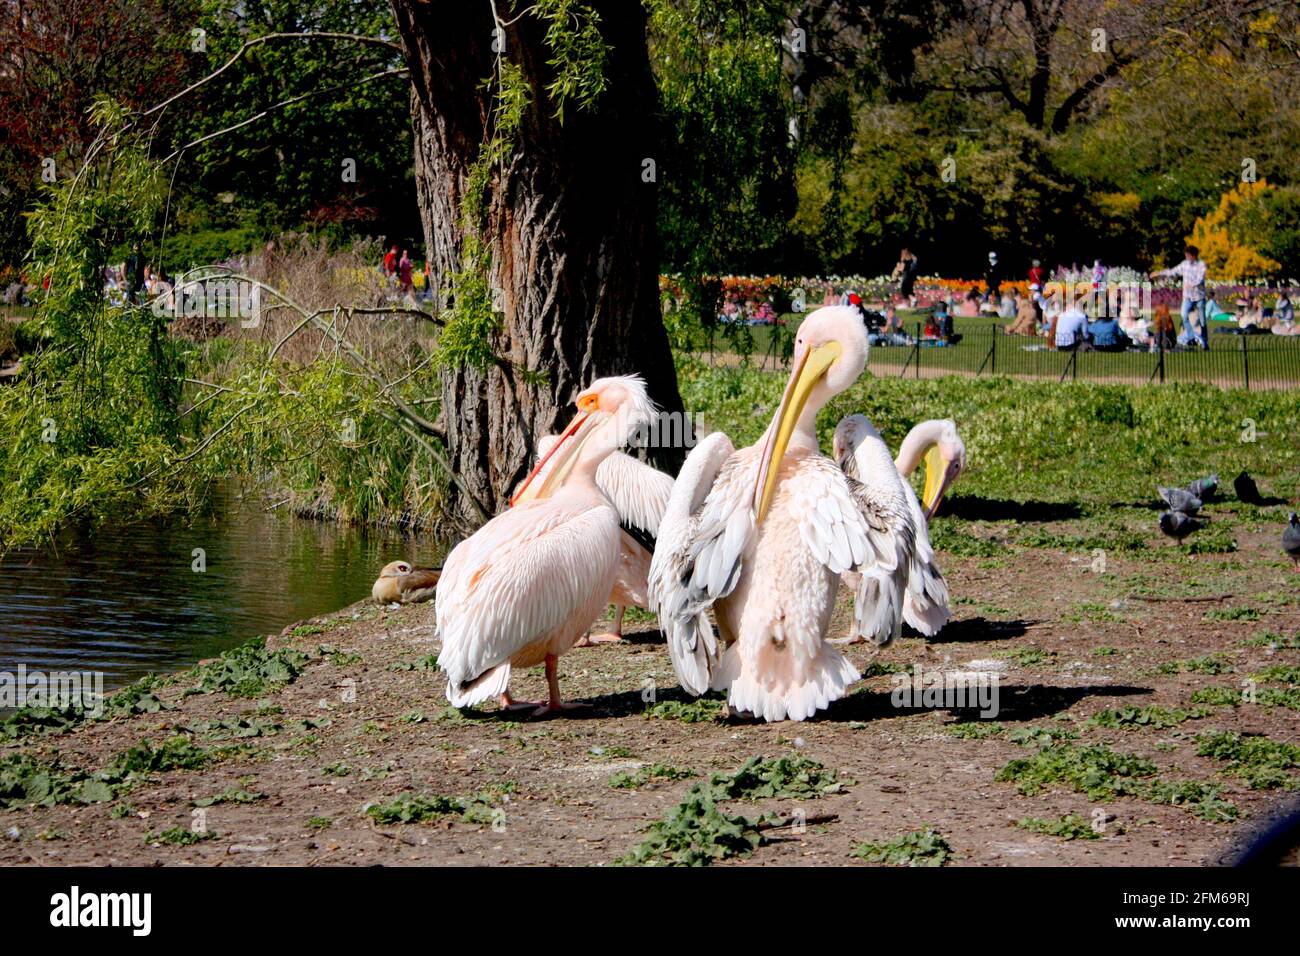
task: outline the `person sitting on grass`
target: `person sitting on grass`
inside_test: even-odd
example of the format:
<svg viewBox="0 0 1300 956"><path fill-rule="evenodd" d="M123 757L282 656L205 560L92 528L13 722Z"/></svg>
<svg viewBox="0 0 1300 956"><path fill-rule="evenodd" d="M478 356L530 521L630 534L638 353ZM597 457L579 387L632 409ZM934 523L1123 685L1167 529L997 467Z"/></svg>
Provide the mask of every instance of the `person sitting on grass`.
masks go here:
<svg viewBox="0 0 1300 956"><path fill-rule="evenodd" d="M932 313L927 319L923 331L923 338L928 341L940 340L944 337L937 320L937 316Z"/></svg>
<svg viewBox="0 0 1300 956"><path fill-rule="evenodd" d="M1072 351L1084 342L1087 330L1088 321L1086 313L1076 304L1072 304L1059 315L1055 323L1054 334L1054 340L1057 350Z"/></svg>
<svg viewBox="0 0 1300 956"><path fill-rule="evenodd" d="M1294 307L1287 293L1284 289L1279 295L1273 311L1274 322L1270 331L1275 335L1300 335L1300 326L1295 323Z"/></svg>
<svg viewBox="0 0 1300 956"><path fill-rule="evenodd" d="M1152 340L1156 347L1165 350L1172 350L1176 345L1174 323L1169 306L1161 303L1154 308L1152 319Z"/></svg>
<svg viewBox="0 0 1300 956"><path fill-rule="evenodd" d="M1094 350L1109 352L1121 352L1126 350L1131 343L1127 336L1122 332L1116 319L1106 314L1087 325L1087 336Z"/></svg>
<svg viewBox="0 0 1300 956"><path fill-rule="evenodd" d="M1031 336L1037 334L1038 318L1038 309L1032 298L1025 297L1020 299L1016 314L1014 323L1007 328L1006 334L1013 335Z"/></svg>

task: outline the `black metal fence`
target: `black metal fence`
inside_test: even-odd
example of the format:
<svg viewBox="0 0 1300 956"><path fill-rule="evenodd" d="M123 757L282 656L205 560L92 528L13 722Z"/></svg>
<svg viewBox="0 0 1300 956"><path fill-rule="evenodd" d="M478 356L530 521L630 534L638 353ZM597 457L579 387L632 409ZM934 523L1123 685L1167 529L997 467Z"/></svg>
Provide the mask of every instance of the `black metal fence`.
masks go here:
<svg viewBox="0 0 1300 956"><path fill-rule="evenodd" d="M1211 334L1209 349L1161 348L1157 344L1146 350L1102 351L1084 345L1072 350L1056 350L1044 337L1008 335L998 322L984 326L965 325L953 342L923 339L919 325L909 344L894 345L882 344L872 348L870 366L877 373L921 378L950 374L995 375L1059 380L1083 380L1134 384L1176 382L1198 382L1227 388L1280 389L1300 387L1300 337L1269 334Z"/></svg>

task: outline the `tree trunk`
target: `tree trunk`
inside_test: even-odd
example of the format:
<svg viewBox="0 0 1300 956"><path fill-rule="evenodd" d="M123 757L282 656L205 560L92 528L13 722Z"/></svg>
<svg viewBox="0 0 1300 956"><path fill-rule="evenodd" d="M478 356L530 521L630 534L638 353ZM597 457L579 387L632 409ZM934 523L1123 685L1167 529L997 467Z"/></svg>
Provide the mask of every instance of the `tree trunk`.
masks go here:
<svg viewBox="0 0 1300 956"><path fill-rule="evenodd" d="M467 367L444 372L442 395L448 459L464 487L451 487L450 520L464 531L500 510L534 460L536 439L565 425L576 393L598 376L638 372L645 377L652 397L668 412L681 412L681 401L659 306L655 183L642 180L643 159L654 159L657 98L647 54L645 14L638 2L593 2L610 53L606 67L607 87L592 110L567 103L562 124L546 91L555 54L544 43L545 26L530 12L504 27L506 60L522 68L532 99L503 166L492 174L481 237L491 251L490 285L499 291L500 329L493 348L503 361L485 371ZM494 73L492 4L486 0L445 3L391 0L411 71L417 192L434 279L445 291L450 277L462 268L462 204L468 172L491 133L494 91L483 86Z"/></svg>

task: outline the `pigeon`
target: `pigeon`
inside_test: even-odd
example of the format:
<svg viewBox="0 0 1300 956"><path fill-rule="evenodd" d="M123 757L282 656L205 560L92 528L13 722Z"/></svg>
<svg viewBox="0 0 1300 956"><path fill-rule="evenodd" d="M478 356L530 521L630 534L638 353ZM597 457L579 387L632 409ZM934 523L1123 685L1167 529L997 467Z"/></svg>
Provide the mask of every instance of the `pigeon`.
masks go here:
<svg viewBox="0 0 1300 956"><path fill-rule="evenodd" d="M1181 512L1186 515L1195 515L1200 509L1202 505L1202 500L1186 489L1176 488L1158 487L1158 493L1173 512Z"/></svg>
<svg viewBox="0 0 1300 956"><path fill-rule="evenodd" d="M1167 536L1180 542L1194 532L1206 526L1205 521L1177 511L1169 511L1161 514L1159 518L1160 530Z"/></svg>
<svg viewBox="0 0 1300 956"><path fill-rule="evenodd" d="M1288 527L1284 530L1282 538L1283 549L1292 559L1295 564L1295 569L1300 572L1300 519L1294 511L1289 516Z"/></svg>
<svg viewBox="0 0 1300 956"><path fill-rule="evenodd" d="M1245 503L1260 505L1265 503L1253 478L1243 470L1234 481L1234 489L1239 500Z"/></svg>
<svg viewBox="0 0 1300 956"><path fill-rule="evenodd" d="M1185 488L1188 492L1205 503L1210 502L1216 495L1220 476L1216 473L1192 482Z"/></svg>

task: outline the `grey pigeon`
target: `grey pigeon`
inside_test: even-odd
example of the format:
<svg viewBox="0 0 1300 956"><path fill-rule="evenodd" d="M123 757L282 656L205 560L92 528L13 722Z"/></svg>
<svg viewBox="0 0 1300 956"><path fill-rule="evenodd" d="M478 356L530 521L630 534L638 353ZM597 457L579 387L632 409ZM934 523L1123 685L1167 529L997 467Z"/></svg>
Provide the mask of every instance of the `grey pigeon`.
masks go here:
<svg viewBox="0 0 1300 956"><path fill-rule="evenodd" d="M1289 524L1283 533L1282 540L1283 550L1294 560L1296 570L1300 572L1300 519L1294 511L1289 516Z"/></svg>
<svg viewBox="0 0 1300 956"><path fill-rule="evenodd" d="M1253 478L1247 472L1243 471L1234 480L1234 489L1239 500L1243 502L1258 505L1265 503Z"/></svg>
<svg viewBox="0 0 1300 956"><path fill-rule="evenodd" d="M1175 511L1169 511L1161 514L1159 518L1160 530L1167 536L1180 542L1194 532L1206 526L1206 521Z"/></svg>
<svg viewBox="0 0 1300 956"><path fill-rule="evenodd" d="M1219 482L1219 475L1215 473L1192 482L1185 488L1189 493L1206 503L1210 502L1216 495Z"/></svg>
<svg viewBox="0 0 1300 956"><path fill-rule="evenodd" d="M1174 488L1158 487L1159 494L1169 507L1171 511L1184 513L1186 515L1195 515L1200 509L1202 505L1202 500L1183 488Z"/></svg>

